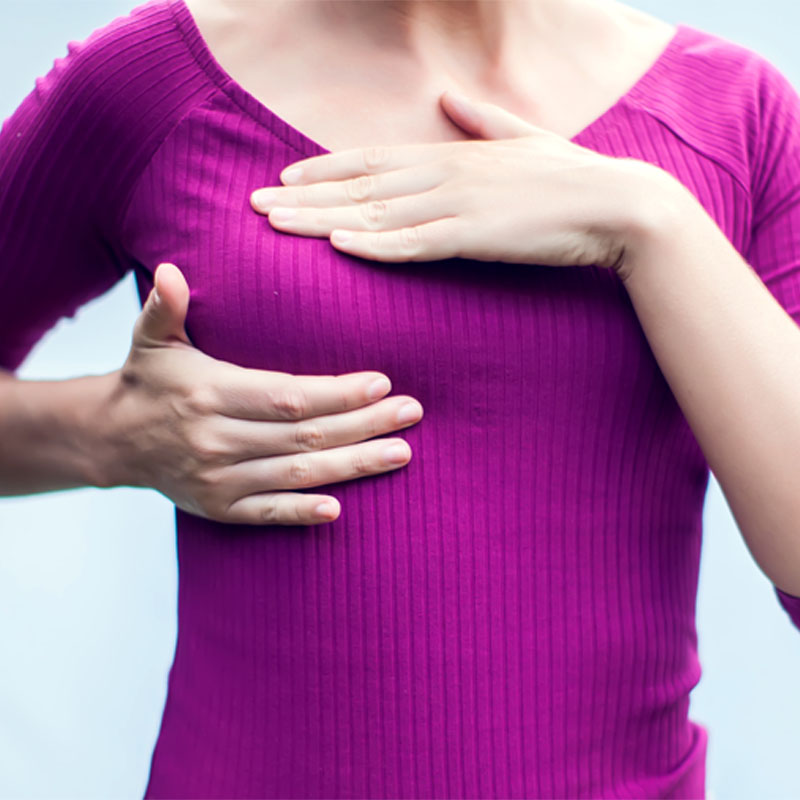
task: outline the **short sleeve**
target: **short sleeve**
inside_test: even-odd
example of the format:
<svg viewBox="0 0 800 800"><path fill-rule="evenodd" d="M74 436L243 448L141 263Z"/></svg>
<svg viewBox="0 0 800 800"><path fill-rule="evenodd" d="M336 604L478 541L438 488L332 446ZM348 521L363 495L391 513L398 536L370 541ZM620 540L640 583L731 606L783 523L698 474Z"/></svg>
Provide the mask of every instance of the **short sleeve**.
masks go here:
<svg viewBox="0 0 800 800"><path fill-rule="evenodd" d="M800 326L800 96L786 76L766 59L760 59L757 121L751 153L751 235L747 260L786 311Z"/></svg>
<svg viewBox="0 0 800 800"><path fill-rule="evenodd" d="M210 81L194 58L174 21L174 0L152 0L93 32L83 43L69 42L67 57L56 59L50 72L35 81L35 87L0 128L0 367L16 370L41 336L63 316L72 316L81 305L111 288L137 262L121 245L124 216L138 180L155 153L184 116L210 96Z"/></svg>
<svg viewBox="0 0 800 800"><path fill-rule="evenodd" d="M789 315L800 325L800 96L788 78L766 59L760 59L756 134L751 152L751 198L752 216L750 244L746 259ZM800 630L800 598L788 594L773 586L777 599L796 627Z"/></svg>
<svg viewBox="0 0 800 800"><path fill-rule="evenodd" d="M36 80L35 87L0 130L0 366L15 370L35 343L61 316L72 316L80 305L110 288L126 271L125 262L113 243L114 222L119 209L115 183L107 174L110 164L109 152L114 146L101 119L104 112L90 52L70 42L68 57L57 60L49 74Z"/></svg>

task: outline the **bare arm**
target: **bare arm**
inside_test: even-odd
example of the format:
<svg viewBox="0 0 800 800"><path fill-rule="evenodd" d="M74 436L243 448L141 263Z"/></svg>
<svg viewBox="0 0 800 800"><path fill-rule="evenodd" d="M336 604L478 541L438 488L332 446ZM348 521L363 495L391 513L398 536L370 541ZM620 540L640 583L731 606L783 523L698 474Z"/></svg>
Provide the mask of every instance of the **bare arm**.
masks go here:
<svg viewBox="0 0 800 800"><path fill-rule="evenodd" d="M109 486L111 475L102 462L102 454L109 448L103 440L103 409L107 407L113 384L118 378L119 372L98 376L89 376L66 380L41 381L23 380L4 370L0 372L0 495L22 495L85 486Z"/></svg>
<svg viewBox="0 0 800 800"><path fill-rule="evenodd" d="M791 595L800 595L800 411L800 329L748 264L685 187L670 179L674 192L649 195L665 201L651 204L647 222L627 256L625 285L649 344L723 492L751 555L765 574L777 586Z"/></svg>

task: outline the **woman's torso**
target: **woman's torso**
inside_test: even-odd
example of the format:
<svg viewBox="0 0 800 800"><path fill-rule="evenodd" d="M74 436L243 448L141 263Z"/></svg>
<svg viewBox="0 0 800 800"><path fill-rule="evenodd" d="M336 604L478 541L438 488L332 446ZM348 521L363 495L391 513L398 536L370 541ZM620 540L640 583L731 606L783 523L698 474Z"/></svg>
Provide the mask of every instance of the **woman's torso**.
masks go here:
<svg viewBox="0 0 800 800"><path fill-rule="evenodd" d="M185 273L192 292L186 328L194 343L212 356L250 367L311 375L378 369L391 377L395 392L417 396L426 412L422 423L402 433L415 453L410 465L394 473L324 487L341 501L342 514L334 523L306 528L226 526L178 512L179 634L162 726L154 757L147 797L206 796L431 796L681 796L703 784L704 730L687 720L689 691L699 679L694 614L707 465L647 343L627 294L612 272L598 268L553 268L452 259L430 263L385 264L346 256L321 239L281 234L248 206L252 189L275 184L287 163L327 152L323 144L354 146L387 129L332 125L317 102L288 122L291 94L259 98L229 77L214 59L183 2L154 3L153 26L169 45L173 68L208 79L208 93L177 119L138 182L126 215L121 244L134 261L142 297L160 260L174 261ZM744 235L731 208L715 205L716 197L738 198L737 181L638 108L639 101L657 95L696 34L684 27L633 90L580 131L577 142L610 155L643 158L673 170L698 193L733 238ZM393 131L416 142L424 129L437 139L453 139L451 129L426 126Z"/></svg>

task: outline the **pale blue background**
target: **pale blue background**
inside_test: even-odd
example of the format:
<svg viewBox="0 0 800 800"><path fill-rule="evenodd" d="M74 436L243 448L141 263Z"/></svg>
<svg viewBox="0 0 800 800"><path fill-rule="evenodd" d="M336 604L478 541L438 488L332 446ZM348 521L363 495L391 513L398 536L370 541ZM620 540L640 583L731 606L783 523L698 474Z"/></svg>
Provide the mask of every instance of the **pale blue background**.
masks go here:
<svg viewBox="0 0 800 800"><path fill-rule="evenodd" d="M0 797L137 798L143 795L165 697L167 673L174 653L176 626L176 569L172 504L155 492L129 489L101 490L85 489L0 502ZM706 525L698 604L698 625L704 677L692 696L691 716L709 727L708 792L710 800L800 799L800 637L772 594L771 586L749 556L716 483L712 480L706 502ZM91 30L130 10L135 4L121 0L0 0L0 118L7 117L73 39L83 39ZM75 321L64 321L40 343L19 374L24 377L55 378L110 371L120 366L126 354L138 304L131 278L83 309ZM632 4L671 22L681 21L735 40L767 56L800 86L800 57L797 52L800 6L785 0L758 3L639 0Z"/></svg>

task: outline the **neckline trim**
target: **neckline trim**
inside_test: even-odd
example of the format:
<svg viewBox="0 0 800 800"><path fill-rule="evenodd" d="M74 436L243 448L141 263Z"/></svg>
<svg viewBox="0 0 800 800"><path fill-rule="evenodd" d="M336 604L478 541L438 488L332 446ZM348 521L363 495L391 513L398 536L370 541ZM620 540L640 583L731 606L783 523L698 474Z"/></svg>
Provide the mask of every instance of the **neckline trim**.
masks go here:
<svg viewBox="0 0 800 800"><path fill-rule="evenodd" d="M196 61L216 86L228 96L251 117L265 126L283 141L302 154L310 157L333 152L277 114L235 80L219 63L209 47L184 0L168 0L176 24ZM568 140L573 143L588 137L606 124L630 101L634 101L647 96L649 89L658 83L662 74L670 69L675 58L682 49L685 37L693 33L693 27L679 21L671 38L656 58L631 86L607 109Z"/></svg>

